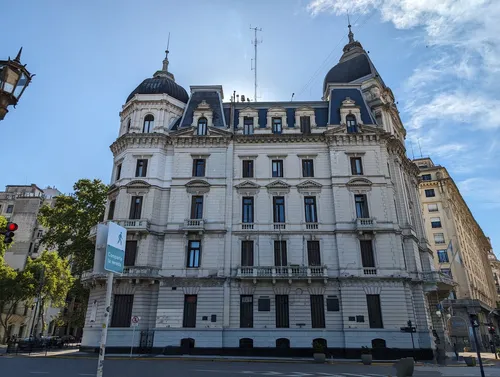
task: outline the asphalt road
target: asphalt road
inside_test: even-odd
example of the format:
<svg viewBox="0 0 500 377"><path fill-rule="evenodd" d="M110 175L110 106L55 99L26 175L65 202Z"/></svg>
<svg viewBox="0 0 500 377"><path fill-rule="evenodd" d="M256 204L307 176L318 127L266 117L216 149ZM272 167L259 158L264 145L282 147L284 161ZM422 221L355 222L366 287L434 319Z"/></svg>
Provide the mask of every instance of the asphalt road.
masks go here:
<svg viewBox="0 0 500 377"><path fill-rule="evenodd" d="M104 372L104 377L245 377L269 376L282 377L384 377L396 375L391 366L367 366L352 364L342 364L284 363L238 362L186 361L170 360L158 359L139 360L113 359L105 361ZM19 357L0 357L0 377L72 377L95 376L97 363L97 359L67 358ZM416 371L414 376L421 377L443 376L439 371ZM458 372L457 376L464 376L465 368L455 368Z"/></svg>

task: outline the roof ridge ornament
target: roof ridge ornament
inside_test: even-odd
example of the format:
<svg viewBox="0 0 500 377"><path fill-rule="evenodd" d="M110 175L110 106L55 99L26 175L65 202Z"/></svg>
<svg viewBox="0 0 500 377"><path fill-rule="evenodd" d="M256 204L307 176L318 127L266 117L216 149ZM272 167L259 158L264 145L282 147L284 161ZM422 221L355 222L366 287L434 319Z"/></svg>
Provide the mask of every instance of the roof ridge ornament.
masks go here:
<svg viewBox="0 0 500 377"><path fill-rule="evenodd" d="M165 51L165 58L162 63L162 70L156 71L154 75L153 76L154 78L161 77L168 78L175 82L175 79L173 74L168 71L169 62L168 57L169 52L170 32L169 32L167 44L167 48Z"/></svg>

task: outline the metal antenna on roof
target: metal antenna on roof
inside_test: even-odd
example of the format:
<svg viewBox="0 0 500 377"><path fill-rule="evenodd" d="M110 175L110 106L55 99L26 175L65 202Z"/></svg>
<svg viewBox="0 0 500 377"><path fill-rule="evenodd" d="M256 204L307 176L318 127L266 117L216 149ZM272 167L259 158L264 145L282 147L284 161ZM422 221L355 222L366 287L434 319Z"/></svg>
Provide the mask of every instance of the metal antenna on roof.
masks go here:
<svg viewBox="0 0 500 377"><path fill-rule="evenodd" d="M422 152L421 146L420 143L420 139L417 139L418 144L420 152L420 158L421 158L423 157Z"/></svg>
<svg viewBox="0 0 500 377"><path fill-rule="evenodd" d="M254 31L255 35L254 40L253 39L252 43L254 46L254 60L253 58L254 64L252 68L251 66L251 70L254 70L254 102L257 102L257 46L258 44L263 42L261 39L260 42L257 38L257 33L258 31L262 31L262 28L254 27L253 29L250 25L250 29Z"/></svg>
<svg viewBox="0 0 500 377"><path fill-rule="evenodd" d="M169 51L170 33L169 31L168 37L167 48L165 51L165 59L163 60L163 64L162 71L168 72L168 68L169 62L168 57Z"/></svg>
<svg viewBox="0 0 500 377"><path fill-rule="evenodd" d="M354 36L351 30L351 27L349 14L347 11L348 23L348 27L349 31L348 35L349 43L353 43L354 41Z"/></svg>
<svg viewBox="0 0 500 377"><path fill-rule="evenodd" d="M292 103L295 93L292 93L291 100Z"/></svg>
<svg viewBox="0 0 500 377"><path fill-rule="evenodd" d="M168 35L167 48L167 52L169 49L170 35L170 31Z"/></svg>
<svg viewBox="0 0 500 377"><path fill-rule="evenodd" d="M410 139L409 141L412 153L412 159L415 159L414 154L413 144L412 143Z"/></svg>

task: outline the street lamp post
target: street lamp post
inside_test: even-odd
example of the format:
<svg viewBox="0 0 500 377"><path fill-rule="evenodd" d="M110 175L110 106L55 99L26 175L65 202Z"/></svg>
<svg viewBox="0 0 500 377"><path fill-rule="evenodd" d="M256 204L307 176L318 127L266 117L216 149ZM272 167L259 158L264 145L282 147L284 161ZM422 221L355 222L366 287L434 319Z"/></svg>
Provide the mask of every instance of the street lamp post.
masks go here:
<svg viewBox="0 0 500 377"><path fill-rule="evenodd" d="M33 76L26 68L26 65L22 65L20 61L22 51L21 47L15 59L11 61L10 57L6 60L0 60L0 120L3 120L8 111L8 106L13 106L15 107L24 91L29 84Z"/></svg>

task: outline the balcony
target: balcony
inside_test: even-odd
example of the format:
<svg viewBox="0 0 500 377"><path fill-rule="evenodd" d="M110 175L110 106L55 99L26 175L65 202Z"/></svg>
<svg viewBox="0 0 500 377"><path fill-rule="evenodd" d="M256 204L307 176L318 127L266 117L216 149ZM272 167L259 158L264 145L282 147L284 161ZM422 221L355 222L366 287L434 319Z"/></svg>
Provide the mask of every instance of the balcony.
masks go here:
<svg viewBox="0 0 500 377"><path fill-rule="evenodd" d="M377 223L375 218L357 218L355 223L356 227L356 230L361 232L364 231L373 231L377 228Z"/></svg>
<svg viewBox="0 0 500 377"><path fill-rule="evenodd" d="M363 274L366 275L377 275L377 268L373 267L364 267L363 270Z"/></svg>
<svg viewBox="0 0 500 377"><path fill-rule="evenodd" d="M205 220L201 219L185 219L184 222L182 229L186 231L204 231L205 227Z"/></svg>
<svg viewBox="0 0 500 377"><path fill-rule="evenodd" d="M124 268L123 274L115 274L115 278L155 278L160 276L159 274L160 268L156 267L148 266L128 266ZM86 281L96 279L105 279L107 274L106 272L102 273L98 272L94 272L93 270L89 270L82 273L81 280Z"/></svg>
<svg viewBox="0 0 500 377"><path fill-rule="evenodd" d="M241 230L254 230L254 223L241 223Z"/></svg>
<svg viewBox="0 0 500 377"><path fill-rule="evenodd" d="M285 230L286 228L286 223L276 223L276 221L273 225L274 230Z"/></svg>
<svg viewBox="0 0 500 377"><path fill-rule="evenodd" d="M307 222L309 223L305 223L305 229L308 230L318 230L319 228L319 224L316 222L312 223L314 222Z"/></svg>
<svg viewBox="0 0 500 377"><path fill-rule="evenodd" d="M278 279L300 280L325 279L328 277L326 266L244 266L236 268L236 277L242 279L253 279L255 282L257 279L264 280L270 279L274 281Z"/></svg>
<svg viewBox="0 0 500 377"><path fill-rule="evenodd" d="M150 221L143 219L117 219L115 220L108 220L101 223L105 225L110 222L113 222L125 228L130 232L150 232ZM97 224L90 229L89 236L92 238L96 236L97 232Z"/></svg>

